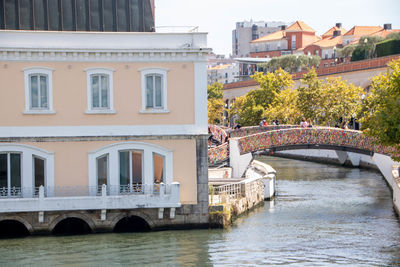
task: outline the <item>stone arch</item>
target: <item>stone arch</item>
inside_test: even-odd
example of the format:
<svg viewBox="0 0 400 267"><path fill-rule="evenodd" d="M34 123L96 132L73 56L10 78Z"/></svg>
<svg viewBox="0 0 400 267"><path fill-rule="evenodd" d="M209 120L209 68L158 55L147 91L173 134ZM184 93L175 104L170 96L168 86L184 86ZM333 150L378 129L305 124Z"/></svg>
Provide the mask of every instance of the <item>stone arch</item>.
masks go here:
<svg viewBox="0 0 400 267"><path fill-rule="evenodd" d="M112 227L110 228L114 229L118 222L123 219L127 217L135 216L140 218L142 219L149 225L150 229L152 229L156 226L155 225L154 221L150 218L151 217L143 212L137 211L130 211L128 212L123 212L118 215L112 220L111 225Z"/></svg>
<svg viewBox="0 0 400 267"><path fill-rule="evenodd" d="M49 225L49 231L52 232L54 232L53 231L57 225L59 223L65 219L71 218L75 218L83 220L90 228L92 232L93 232L96 227L95 224L91 218L83 214L77 213L66 213L68 214L63 214L56 217Z"/></svg>
<svg viewBox="0 0 400 267"><path fill-rule="evenodd" d="M3 216L1 217L0 218L0 223L4 221L15 221L23 225L26 229L29 234L32 234L34 230L33 229L32 225L26 220L23 218L19 216Z"/></svg>

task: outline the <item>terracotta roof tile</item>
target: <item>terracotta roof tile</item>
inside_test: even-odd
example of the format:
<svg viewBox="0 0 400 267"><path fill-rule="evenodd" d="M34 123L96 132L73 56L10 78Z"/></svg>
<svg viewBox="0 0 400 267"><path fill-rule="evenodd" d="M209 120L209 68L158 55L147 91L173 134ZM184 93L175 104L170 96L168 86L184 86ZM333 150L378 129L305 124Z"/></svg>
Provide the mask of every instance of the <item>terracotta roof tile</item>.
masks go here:
<svg viewBox="0 0 400 267"><path fill-rule="evenodd" d="M285 30L288 31L300 31L311 32L315 32L315 30L310 27L302 21L296 21Z"/></svg>
<svg viewBox="0 0 400 267"><path fill-rule="evenodd" d="M275 32L267 35L255 40L251 41L251 43L257 43L269 41L273 41L282 39L286 37L286 32L282 30Z"/></svg>
<svg viewBox="0 0 400 267"><path fill-rule="evenodd" d="M361 36L370 35L374 33L383 29L381 26L355 26L343 35L347 36L350 35Z"/></svg>
<svg viewBox="0 0 400 267"><path fill-rule="evenodd" d="M339 30L341 31L341 35L342 35L347 32L344 28L339 28L335 26L334 26L322 35L322 38L332 37L334 32L334 31Z"/></svg>

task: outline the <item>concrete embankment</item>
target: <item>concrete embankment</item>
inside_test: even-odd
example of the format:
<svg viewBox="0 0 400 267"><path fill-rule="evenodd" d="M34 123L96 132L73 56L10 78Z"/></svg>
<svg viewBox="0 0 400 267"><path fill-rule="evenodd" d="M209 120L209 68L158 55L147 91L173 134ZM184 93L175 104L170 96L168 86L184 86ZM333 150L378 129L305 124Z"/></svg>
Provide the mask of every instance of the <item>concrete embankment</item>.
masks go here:
<svg viewBox="0 0 400 267"><path fill-rule="evenodd" d="M244 213L249 211L258 205L262 205L265 199L270 199L274 196L275 190L275 170L270 166L264 163L257 161L253 161L246 172L244 179L238 179L226 178L226 174L230 172L227 170L221 171L223 178L219 177L215 179L210 179L209 213L210 223L211 227L223 228L227 227L239 216ZM219 171L211 170L212 173L215 174Z"/></svg>

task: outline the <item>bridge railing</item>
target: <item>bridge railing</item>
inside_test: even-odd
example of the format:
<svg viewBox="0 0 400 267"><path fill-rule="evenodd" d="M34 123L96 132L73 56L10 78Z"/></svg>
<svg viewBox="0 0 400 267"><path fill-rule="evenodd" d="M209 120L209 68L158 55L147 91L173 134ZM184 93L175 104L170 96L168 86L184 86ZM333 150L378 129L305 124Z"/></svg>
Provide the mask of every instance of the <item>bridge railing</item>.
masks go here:
<svg viewBox="0 0 400 267"><path fill-rule="evenodd" d="M228 131L229 135L233 138L242 137L254 134L268 131L284 129L297 128L300 126L296 125L269 125L267 126L261 126L263 127L257 126L242 127L239 129L232 129Z"/></svg>
<svg viewBox="0 0 400 267"><path fill-rule="evenodd" d="M392 147L388 147L377 144L373 138L365 136L361 131L350 130L346 130L338 128L324 127L317 127L315 128L298 128L275 130L251 135L239 138L238 142L240 153L242 154L279 147L302 145L322 145L340 147L352 148L360 150L369 151L389 155L400 153Z"/></svg>
<svg viewBox="0 0 400 267"><path fill-rule="evenodd" d="M208 161L210 165L216 164L220 162L222 162L228 159L229 157L229 143L225 143L221 145L214 148L212 148L208 149Z"/></svg>

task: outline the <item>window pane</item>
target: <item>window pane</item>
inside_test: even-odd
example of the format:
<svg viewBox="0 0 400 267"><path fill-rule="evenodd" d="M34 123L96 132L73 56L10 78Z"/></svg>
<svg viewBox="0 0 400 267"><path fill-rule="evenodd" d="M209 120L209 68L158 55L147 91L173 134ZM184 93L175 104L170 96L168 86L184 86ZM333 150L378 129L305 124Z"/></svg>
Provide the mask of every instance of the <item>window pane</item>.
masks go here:
<svg viewBox="0 0 400 267"><path fill-rule="evenodd" d="M108 156L106 155L97 159L97 185L100 186L104 184L107 185L108 171Z"/></svg>
<svg viewBox="0 0 400 267"><path fill-rule="evenodd" d="M34 158L34 173L35 187L45 186L45 161L42 159L35 157Z"/></svg>
<svg viewBox="0 0 400 267"><path fill-rule="evenodd" d="M161 81L161 76L155 76L155 106L158 107L162 107L162 98Z"/></svg>
<svg viewBox="0 0 400 267"><path fill-rule="evenodd" d="M43 108L48 108L48 104L47 87L47 76L40 76L40 107Z"/></svg>
<svg viewBox="0 0 400 267"><path fill-rule="evenodd" d="M101 107L105 107L103 108L109 107L108 104L108 76L102 75L101 78Z"/></svg>
<svg viewBox="0 0 400 267"><path fill-rule="evenodd" d="M153 159L154 179L154 183L158 183L165 182L164 179L164 157L161 155L154 153L153 154Z"/></svg>
<svg viewBox="0 0 400 267"><path fill-rule="evenodd" d="M19 154L12 153L11 155L10 153L10 157L11 181L11 187L21 187L21 155Z"/></svg>
<svg viewBox="0 0 400 267"><path fill-rule="evenodd" d="M92 78L92 107L95 108L99 107L99 76L93 75Z"/></svg>
<svg viewBox="0 0 400 267"><path fill-rule="evenodd" d="M0 188L7 187L7 154L0 154Z"/></svg>
<svg viewBox="0 0 400 267"><path fill-rule="evenodd" d="M146 107L153 107L153 76L146 76Z"/></svg>
<svg viewBox="0 0 400 267"><path fill-rule="evenodd" d="M141 184L142 182L142 152L138 151L132 151L132 183L135 184Z"/></svg>
<svg viewBox="0 0 400 267"><path fill-rule="evenodd" d="M38 76L31 76L30 82L31 82L30 86L31 92L30 91L31 95L31 108L38 108Z"/></svg>
<svg viewBox="0 0 400 267"><path fill-rule="evenodd" d="M129 169L129 152L127 151L123 151L125 152L119 152L120 166L120 184L121 186L130 184L129 175L130 170Z"/></svg>

